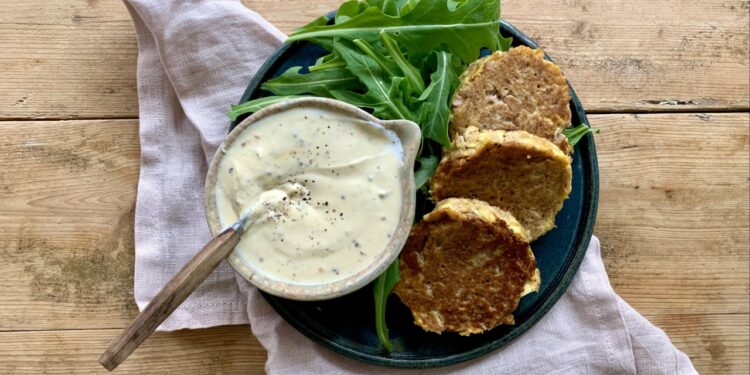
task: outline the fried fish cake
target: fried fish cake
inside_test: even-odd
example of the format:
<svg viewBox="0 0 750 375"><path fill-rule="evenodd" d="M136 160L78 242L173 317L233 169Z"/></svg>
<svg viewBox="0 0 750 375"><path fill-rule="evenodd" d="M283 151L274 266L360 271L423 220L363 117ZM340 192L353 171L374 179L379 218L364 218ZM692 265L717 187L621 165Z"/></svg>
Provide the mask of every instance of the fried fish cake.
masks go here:
<svg viewBox="0 0 750 375"><path fill-rule="evenodd" d="M439 333L448 331L466 335L484 332L502 324L514 324L514 313L522 296L539 289L540 279L534 256L529 245L526 232L518 221L509 213L478 200L451 198L441 202L415 226L400 256L400 280L394 290L404 304L411 309L415 323L427 331Z"/></svg>
<svg viewBox="0 0 750 375"><path fill-rule="evenodd" d="M571 114L569 103L571 97L566 80L559 68L551 62L545 60L542 50L519 46L504 52L500 51L472 63L460 77L461 82L453 99L450 132L453 137L461 135L469 126L490 130L523 130L551 141L568 154L572 149L561 131L571 124Z"/></svg>
<svg viewBox="0 0 750 375"><path fill-rule="evenodd" d="M501 130L483 131L470 127L464 135L454 140L452 149L447 150L429 184L433 200L438 201L452 197L461 197L479 199L499 208L510 212L529 232L532 241L554 228L555 215L562 207L571 190L572 175L571 158L548 140L522 131L505 131Z"/></svg>

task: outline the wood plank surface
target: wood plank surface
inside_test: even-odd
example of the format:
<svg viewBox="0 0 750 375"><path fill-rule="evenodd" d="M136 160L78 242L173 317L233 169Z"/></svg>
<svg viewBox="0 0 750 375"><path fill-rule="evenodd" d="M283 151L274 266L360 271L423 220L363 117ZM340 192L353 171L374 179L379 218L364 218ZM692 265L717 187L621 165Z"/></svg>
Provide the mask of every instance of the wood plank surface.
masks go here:
<svg viewBox="0 0 750 375"><path fill-rule="evenodd" d="M20 329L108 328L121 327L138 311L132 295L133 281L133 212L139 165L139 148L136 120L108 120L104 121L86 121L12 122L0 123L0 166L0 256L3 260L0 268L0 330Z"/></svg>
<svg viewBox="0 0 750 375"><path fill-rule="evenodd" d="M644 316L654 324L667 332L675 345L689 355L696 369L702 374L748 374L750 370L750 353L748 349L748 337L750 333L750 316L746 314L724 314L720 315L700 314L648 315Z"/></svg>
<svg viewBox="0 0 750 375"><path fill-rule="evenodd" d="M591 123L603 130L596 138L601 172L601 197L596 234L601 237L605 261L615 289L630 303L668 333L681 350L688 352L703 373L740 373L747 368L747 338L749 265L748 232L749 143L747 126L750 116L746 113L591 115ZM101 352L119 328L124 327L137 312L132 297L132 217L138 171L137 121L133 120L78 120L70 121L11 121L0 123L0 165L4 166L0 173L0 253L5 260L0 266L0 374L6 369L46 370L75 368ZM90 348L62 363L37 351L21 357L9 341L30 340L29 347L53 346L52 336ZM135 352L155 361L163 355L147 346ZM175 360L162 369L180 371L186 368ZM246 368L260 370L263 359L259 355ZM125 364L142 366L136 356ZM260 350L255 343L248 343L248 350ZM213 335L212 329L195 335ZM193 346L203 345L197 337Z"/></svg>
<svg viewBox="0 0 750 375"><path fill-rule="evenodd" d="M710 0L698 2L637 0L614 3L589 0L571 0L552 2L540 0L504 0L503 17L537 40L561 65L589 111L599 112L628 111L747 110L750 106L750 67L748 54L750 7L747 0ZM0 119L50 118L54 119L91 118L134 118L138 116L135 80L136 43L129 15L120 1L78 0L31 1L5 1L0 16ZM288 32L338 5L340 0L327 0L311 2L276 0L244 0L245 4L266 17L283 31Z"/></svg>
<svg viewBox="0 0 750 375"><path fill-rule="evenodd" d="M591 122L602 130L596 137L600 169L601 193L595 231L602 241L602 251L614 288L639 311L664 314L705 313L747 313L750 269L749 219L750 155L748 127L750 117L745 114L613 115L591 116Z"/></svg>
<svg viewBox="0 0 750 375"><path fill-rule="evenodd" d="M167 333L156 333L124 363L112 373L120 374L264 374L265 352L246 326L227 326L203 330L189 330ZM104 374L108 373L96 360L111 339L118 334L118 330L106 329L102 330L82 330L15 332L0 332L0 373L9 375L18 374Z"/></svg>
<svg viewBox="0 0 750 375"><path fill-rule="evenodd" d="M155 334L120 367L113 373L154 374L262 374L264 370L265 353L244 325L200 330ZM96 360L110 338L117 334L116 329L96 330L9 332L0 332L0 370L4 374L103 374L108 373L99 366ZM648 316L654 323L666 329L675 344L690 355L699 372L703 374L748 374L748 358L747 341L749 316L745 314L728 314L724 315L664 315Z"/></svg>
<svg viewBox="0 0 750 375"><path fill-rule="evenodd" d="M596 137L600 166L601 197L595 233L600 237L604 259L615 290L649 320L666 331L677 347L686 352L702 374L745 374L750 372L750 237L750 114L750 0L679 1L503 0L503 17L536 40L561 66L590 113L631 112L589 116L593 126L603 129ZM111 339L138 313L133 300L133 212L139 163L135 69L137 49L132 22L121 0L0 1L0 185L0 325L0 374L75 373L105 373L96 360ZM117 371L123 373L262 373L266 354L245 326L155 334ZM341 0L242 0L286 33L337 6Z"/></svg>

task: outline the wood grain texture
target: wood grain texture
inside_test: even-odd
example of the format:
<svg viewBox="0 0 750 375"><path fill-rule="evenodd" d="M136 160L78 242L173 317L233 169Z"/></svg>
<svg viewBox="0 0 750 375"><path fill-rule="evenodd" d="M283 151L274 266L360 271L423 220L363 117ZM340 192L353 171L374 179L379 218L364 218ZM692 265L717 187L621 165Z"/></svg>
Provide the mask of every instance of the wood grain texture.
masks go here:
<svg viewBox="0 0 750 375"><path fill-rule="evenodd" d="M96 360L111 339L138 313L132 297L133 248L132 223L139 162L137 120L69 121L13 121L34 119L135 118L138 114L135 77L136 45L132 23L120 0L0 1L0 121L0 142L0 257L0 374L105 373ZM688 354L702 374L741 374L750 372L749 356L750 197L749 113L672 113L653 115L590 115L592 124L603 129L597 137L602 189L596 230L614 288ZM747 111L750 107L750 3L746 0L710 0L699 2L638 0L611 2L588 0L503 0L503 17L531 36L561 65L589 112ZM262 373L266 354L245 327L222 327L214 329L155 334L117 371L123 373ZM340 0L242 0L286 33L337 6Z"/></svg>
<svg viewBox="0 0 750 375"><path fill-rule="evenodd" d="M121 328L138 313L132 296L133 280L133 214L139 166L139 148L136 120L80 121L8 122L0 123L0 246L0 286L0 330L16 329Z"/></svg>
<svg viewBox="0 0 750 375"><path fill-rule="evenodd" d="M638 310L651 314L718 313L747 313L750 269L749 219L750 156L748 126L750 116L746 114L614 115L591 116L593 125L602 129L596 138L600 167L601 195L595 233L601 238L603 255L615 290Z"/></svg>
<svg viewBox="0 0 750 375"><path fill-rule="evenodd" d="M588 112L652 111L679 111L709 109L747 109L750 105L749 27L750 7L747 0L732 1L718 0L687 2L679 0L657 1L644 0L613 2L590 0L566 0L557 2L505 0L503 4L503 16L538 42L558 63L578 93Z"/></svg>
<svg viewBox="0 0 750 375"><path fill-rule="evenodd" d="M246 326L230 326L200 330L157 333L113 373L127 374L263 374L266 354ZM95 360L111 337L117 334L117 330L99 330L0 332L0 373L7 374L103 374L107 373ZM748 374L748 348L747 343L749 314L693 315L683 315L662 315L646 316L655 324L665 329L677 347L689 354L697 370L702 374Z"/></svg>
<svg viewBox="0 0 750 375"><path fill-rule="evenodd" d="M592 124L603 129L597 136L602 192L596 234L602 239L604 258L615 289L631 304L668 333L680 349L688 353L702 373L740 373L747 368L747 342L748 296L748 221L749 153L748 114L701 114L590 115ZM40 357L31 347L57 347L59 341L84 343L87 348L81 355L91 356L92 362L118 330L108 330L105 339L97 329L123 328L137 313L132 296L132 214L138 170L137 124L135 120L75 121L0 122L0 166L0 256L7 260L0 265L0 357L0 369L58 365L54 357ZM145 369L141 362L163 358L147 343L119 371ZM89 365L77 352L69 351L68 367ZM27 356L3 339L34 342L26 346ZM194 365L171 362L160 368L177 372ZM185 350L198 350L203 344L197 333L193 342L184 341ZM50 332L46 330L85 329L73 332ZM257 343L247 349L258 351ZM226 366L245 366L229 362Z"/></svg>
<svg viewBox="0 0 750 375"><path fill-rule="evenodd" d="M166 333L156 333L124 363L112 374L264 374L265 352L253 336L247 326L227 326L201 330L189 330ZM0 374L108 374L106 370L97 362L97 358L112 337L118 334L118 330L107 329L101 330L46 331L26 332L0 332Z"/></svg>
<svg viewBox="0 0 750 375"><path fill-rule="evenodd" d="M666 331L675 345L689 355L699 373L704 374L747 374L750 370L750 351L748 347L748 338L750 334L750 316L746 314L724 314L718 315L700 314L649 315L645 315L652 323Z"/></svg>
<svg viewBox="0 0 750 375"><path fill-rule="evenodd" d="M0 17L0 118L73 118L82 117L93 118L136 117L138 113L136 92L135 69L137 54L135 35L129 15L121 1L40 1L29 2L3 1Z"/></svg>
<svg viewBox="0 0 750 375"><path fill-rule="evenodd" d="M750 108L750 67L748 54L750 9L747 0L715 0L687 3L681 0L638 0L615 3L590 0L569 0L557 2L517 0L504 0L503 17L534 38L560 65L578 92L587 110L597 112L632 111L737 110ZM4 1L0 21L0 119L57 118L133 118L138 115L135 79L136 43L129 15L120 1L74 0L53 1L32 0L20 2ZM244 0L245 4L266 17L286 33L337 6L339 1Z"/></svg>

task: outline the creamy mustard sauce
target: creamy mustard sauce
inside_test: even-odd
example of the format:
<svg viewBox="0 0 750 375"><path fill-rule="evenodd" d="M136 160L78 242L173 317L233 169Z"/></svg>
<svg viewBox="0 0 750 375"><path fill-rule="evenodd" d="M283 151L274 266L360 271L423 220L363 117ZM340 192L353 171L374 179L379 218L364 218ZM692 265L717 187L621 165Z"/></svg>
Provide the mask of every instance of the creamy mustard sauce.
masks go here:
<svg viewBox="0 0 750 375"><path fill-rule="evenodd" d="M339 113L316 108L297 108L266 117L246 128L229 148L221 151L226 153L220 165L215 193L220 221L223 226L232 225L249 206L253 210L247 229L235 250L260 274L281 281L297 284L322 284L341 280L368 268L385 249L397 226L402 203L401 176L403 161L402 144L394 133L376 124L348 117Z"/></svg>

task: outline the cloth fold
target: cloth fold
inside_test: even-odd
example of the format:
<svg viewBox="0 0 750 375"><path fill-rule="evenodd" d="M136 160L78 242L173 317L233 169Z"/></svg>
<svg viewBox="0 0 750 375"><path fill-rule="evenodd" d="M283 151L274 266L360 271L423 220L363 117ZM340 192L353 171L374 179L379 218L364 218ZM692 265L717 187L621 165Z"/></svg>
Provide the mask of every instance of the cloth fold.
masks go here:
<svg viewBox="0 0 750 375"><path fill-rule="evenodd" d="M135 245L136 249L134 297L141 310L210 237L203 206L203 189L207 167L216 149L227 134L229 122L226 115L229 105L239 99L247 84L270 54L281 44L285 36L261 17L236 1L125 1L135 25L139 50L137 72L140 122L141 164L135 215ZM229 324L247 324L246 295L239 291L231 268L223 262L203 285L179 307L159 329L201 328Z"/></svg>
<svg viewBox="0 0 750 375"><path fill-rule="evenodd" d="M136 205L135 230L136 261L134 295L141 310L210 237L203 208L203 187L207 166L217 147L227 134L229 123L226 114L229 104L236 102L254 74L285 38L281 32L237 1L190 1L124 0L135 25L139 49L137 72L140 122L141 168ZM695 373L688 357L673 346L664 332L652 325L622 300L611 288L601 258L598 239L593 238L580 270L568 290L551 310L527 332L500 350L473 361L449 367L424 371L386 369L362 364L335 354L305 338L275 313L254 287L223 263L212 275L159 329L166 330L249 323L253 332L268 352L267 373L380 374L386 372L445 374L449 373L608 374L686 374Z"/></svg>

